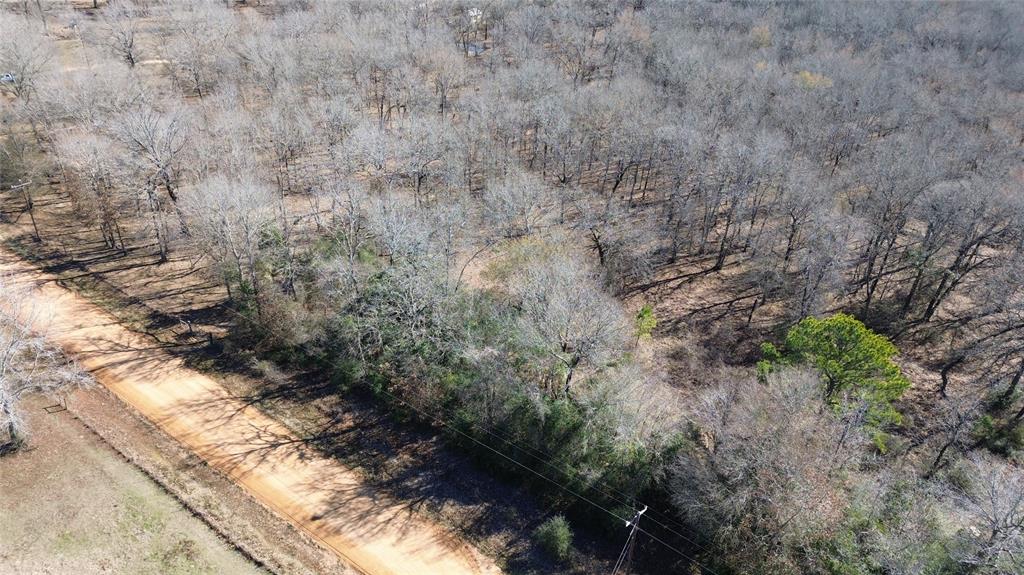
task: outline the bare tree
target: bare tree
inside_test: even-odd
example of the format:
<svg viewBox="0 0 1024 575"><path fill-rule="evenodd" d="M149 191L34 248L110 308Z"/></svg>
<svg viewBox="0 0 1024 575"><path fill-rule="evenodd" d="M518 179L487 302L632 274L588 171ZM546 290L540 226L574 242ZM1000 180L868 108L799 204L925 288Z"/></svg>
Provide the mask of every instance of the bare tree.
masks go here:
<svg viewBox="0 0 1024 575"><path fill-rule="evenodd" d="M982 403L979 398L970 393L959 397L950 399L945 406L939 422L941 426L935 456L925 473L925 477L931 477L948 463L949 458L958 450L966 449L973 443L971 433L982 413Z"/></svg>
<svg viewBox="0 0 1024 575"><path fill-rule="evenodd" d="M101 41L112 53L132 67L138 63L140 56L136 38L139 26L140 9L130 0L118 0L107 5L100 15L103 23Z"/></svg>
<svg viewBox="0 0 1024 575"><path fill-rule="evenodd" d="M490 183L485 187L483 199L486 219L499 229L505 237L512 238L532 234L545 215L545 203L547 196L544 182L535 176L523 170L513 169L510 173L498 180Z"/></svg>
<svg viewBox="0 0 1024 575"><path fill-rule="evenodd" d="M370 239L366 212L369 200L364 189L356 182L333 180L327 183L327 188L323 193L330 202L329 231L342 248L342 260L333 265L335 272L344 277L347 292L357 295L361 288L362 267L360 258L370 246Z"/></svg>
<svg viewBox="0 0 1024 575"><path fill-rule="evenodd" d="M268 186L258 181L250 173L236 177L213 176L199 183L185 199L185 212L193 232L192 239L217 265L230 295L232 282L239 284L242 297L250 299L258 317L262 314L262 293L264 281L259 268L260 240L273 224L276 204L273 193Z"/></svg>
<svg viewBox="0 0 1024 575"><path fill-rule="evenodd" d="M188 144L190 136L190 119L188 110L173 102L168 103L168 110L162 110L146 102L140 102L138 105L111 119L107 129L112 136L137 156L147 174L146 178L147 186L153 188L162 186L172 203L177 203L177 184L185 149Z"/></svg>
<svg viewBox="0 0 1024 575"><path fill-rule="evenodd" d="M73 387L87 384L90 380L42 337L38 330L45 330L46 318L25 286L17 284L13 278L0 276L0 426L7 437L0 445L0 455L17 449L26 443L28 430L19 410L19 401L27 395L34 393L54 394Z"/></svg>
<svg viewBox="0 0 1024 575"><path fill-rule="evenodd" d="M8 14L0 21L0 75L5 75L0 83L0 92L9 93L22 100L27 101L31 99L54 56L54 49L48 38L34 32L19 19Z"/></svg>
<svg viewBox="0 0 1024 575"><path fill-rule="evenodd" d="M170 39L162 45L166 58L172 62L183 82L194 94L201 98L208 94L217 79L217 70L224 60L226 46L233 27L233 16L224 3L213 0L191 0L176 5L171 12L169 22L172 33Z"/></svg>
<svg viewBox="0 0 1024 575"><path fill-rule="evenodd" d="M68 169L77 176L76 184L79 190L80 208L97 222L106 245L112 249L120 249L123 254L127 250L122 223L130 194L126 193L125 184L120 178L126 171L119 158L120 150L112 141L99 134L68 133L55 143Z"/></svg>
<svg viewBox="0 0 1024 575"><path fill-rule="evenodd" d="M576 258L542 253L516 265L517 269L507 279L514 305L522 311L521 328L528 345L536 348L553 360L560 372L558 384L548 391L552 396L571 396L574 377L580 368L599 369L627 348L627 341L631 332L620 304L602 291L595 275Z"/></svg>
<svg viewBox="0 0 1024 575"><path fill-rule="evenodd" d="M808 372L786 371L773 376L764 384L742 376L706 393L694 407L693 418L697 426L695 443L681 453L672 468L672 499L679 509L724 550L726 564L777 573L797 573L816 570L813 556L803 554L820 537L825 537L843 521L844 474L856 469L863 452L864 438L855 418L843 418L821 401L819 378Z"/></svg>
<svg viewBox="0 0 1024 575"><path fill-rule="evenodd" d="M465 57L456 51L450 42L442 42L432 48L429 53L427 65L427 73L433 80L434 87L438 100L438 115L443 118L450 113L454 94L466 83L469 70L465 64Z"/></svg>
<svg viewBox="0 0 1024 575"><path fill-rule="evenodd" d="M1024 568L1024 473L1013 464L990 457L977 455L964 460L963 467L967 484L962 486L953 486L953 496L966 512L968 524L961 534L968 544L968 549L957 558L968 572L980 573L1009 574Z"/></svg>

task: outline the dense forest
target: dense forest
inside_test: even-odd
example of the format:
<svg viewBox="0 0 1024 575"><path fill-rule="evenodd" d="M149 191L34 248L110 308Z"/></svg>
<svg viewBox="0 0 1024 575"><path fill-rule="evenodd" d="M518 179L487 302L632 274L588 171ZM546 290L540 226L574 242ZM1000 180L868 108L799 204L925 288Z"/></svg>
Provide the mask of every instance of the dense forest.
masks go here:
<svg viewBox="0 0 1024 575"><path fill-rule="evenodd" d="M588 529L621 546L623 522L647 505L636 535L632 569L654 573L1009 574L1024 571L1024 9L1020 2L747 2L595 1L363 2L136 0L83 5L11 2L0 13L3 217L32 223L21 242L54 243L68 226L91 231L114 257L145 253L154 267L182 258L219 287L219 319L231 323L226 344L287 365L313 366L332 376L338 394L367 389L385 408L434 427L497 476L518 478L561 516L536 532L550 552L570 564L569 530ZM56 196L66 201L75 217L36 224Z"/></svg>

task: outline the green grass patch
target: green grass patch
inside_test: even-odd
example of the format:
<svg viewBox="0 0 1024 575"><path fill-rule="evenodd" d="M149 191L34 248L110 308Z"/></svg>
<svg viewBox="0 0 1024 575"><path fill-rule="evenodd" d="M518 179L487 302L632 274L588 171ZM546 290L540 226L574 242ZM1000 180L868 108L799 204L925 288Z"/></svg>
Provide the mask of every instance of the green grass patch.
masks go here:
<svg viewBox="0 0 1024 575"><path fill-rule="evenodd" d="M126 493L121 499L121 515L118 523L121 530L130 536L140 536L144 534L159 534L167 524L167 518L164 512L152 508L142 496L134 493Z"/></svg>

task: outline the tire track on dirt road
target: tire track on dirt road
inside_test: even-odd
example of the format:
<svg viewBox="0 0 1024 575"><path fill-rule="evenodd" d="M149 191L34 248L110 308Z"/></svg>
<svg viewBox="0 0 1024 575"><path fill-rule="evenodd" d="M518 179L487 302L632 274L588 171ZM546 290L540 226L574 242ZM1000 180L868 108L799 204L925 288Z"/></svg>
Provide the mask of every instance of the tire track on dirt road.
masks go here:
<svg viewBox="0 0 1024 575"><path fill-rule="evenodd" d="M451 532L427 520L406 505L365 487L356 474L339 462L320 455L279 422L228 393L218 382L188 367L144 335L129 330L103 310L73 292L55 284L52 277L23 262L8 251L0 250L0 271L16 283L34 285L25 302L39 311L34 326L78 361L95 379L214 467L226 473L262 503L353 564L366 575L488 575L501 573L495 563Z"/></svg>

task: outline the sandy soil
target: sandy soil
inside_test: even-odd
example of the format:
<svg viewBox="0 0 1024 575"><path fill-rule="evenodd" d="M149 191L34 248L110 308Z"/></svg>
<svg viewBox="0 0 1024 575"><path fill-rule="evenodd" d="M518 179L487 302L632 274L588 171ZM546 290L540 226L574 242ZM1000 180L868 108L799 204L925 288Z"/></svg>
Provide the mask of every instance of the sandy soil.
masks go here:
<svg viewBox="0 0 1024 575"><path fill-rule="evenodd" d="M494 563L449 532L423 518L409 508L364 487L355 473L337 462L320 456L275 420L233 396L212 379L190 369L145 336L130 331L88 301L50 282L50 278L5 252L0 252L0 273L7 273L16 281L36 284L31 301L45 311L36 327L72 355L106 387L213 466L232 477L259 500L369 575L469 574L501 572Z"/></svg>
<svg viewBox="0 0 1024 575"><path fill-rule="evenodd" d="M22 404L33 435L29 448L5 457L0 464L0 574L73 573L77 575L114 574L212 575L221 573L255 575L267 573L246 560L152 480L107 445L68 410L57 410L52 399L35 395Z"/></svg>
<svg viewBox="0 0 1024 575"><path fill-rule="evenodd" d="M64 397L69 414L91 431L129 463L160 485L164 490L230 544L275 575L351 575L356 572L337 554L317 543L307 534L280 517L247 493L228 476L209 466L195 454L160 430L104 387L100 385L76 390ZM41 436L37 445L47 440ZM35 428L43 433L46 427Z"/></svg>

